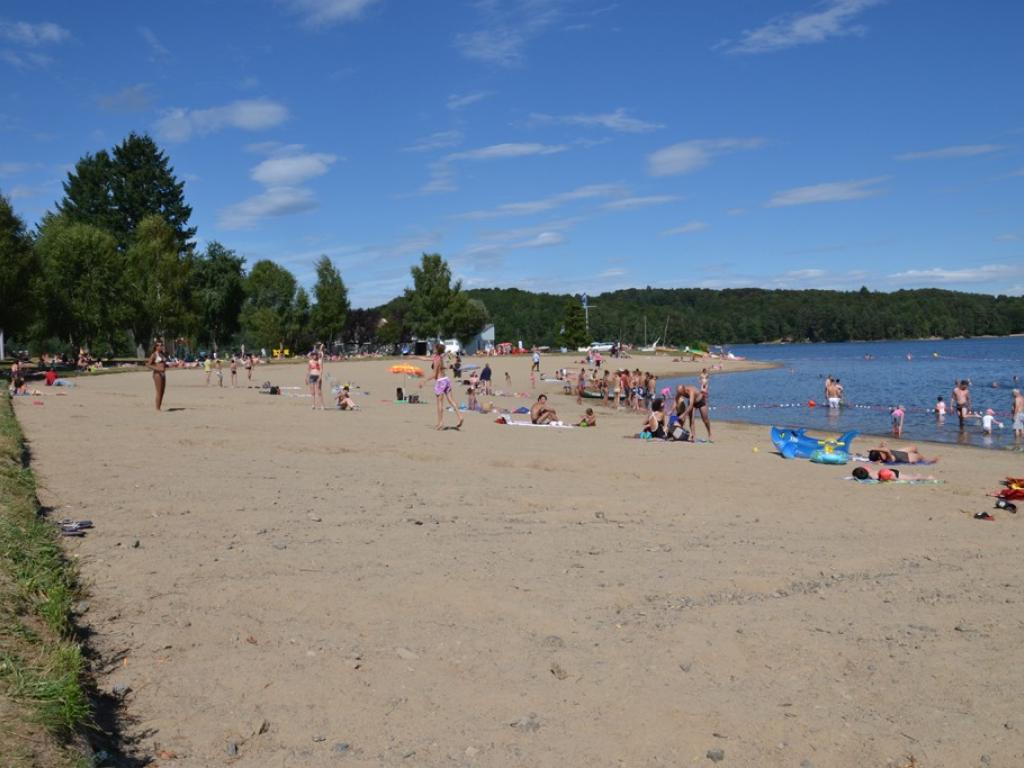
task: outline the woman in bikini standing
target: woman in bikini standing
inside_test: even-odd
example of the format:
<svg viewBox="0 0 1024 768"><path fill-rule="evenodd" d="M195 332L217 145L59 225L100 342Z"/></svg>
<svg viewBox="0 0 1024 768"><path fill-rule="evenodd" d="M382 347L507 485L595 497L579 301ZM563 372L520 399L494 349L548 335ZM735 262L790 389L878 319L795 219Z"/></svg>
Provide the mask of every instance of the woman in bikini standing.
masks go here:
<svg viewBox="0 0 1024 768"><path fill-rule="evenodd" d="M162 407L162 402L166 386L166 368L167 362L165 354L163 341L158 339L154 344L154 348L146 362L146 365L152 372L155 389L155 402L156 410L160 411Z"/></svg>
<svg viewBox="0 0 1024 768"><path fill-rule="evenodd" d="M435 353L432 359L432 372L435 382L434 387L437 409L437 430L443 429L444 407L445 399L450 404L458 418L458 422L455 429L460 429L463 423L463 418L457 406L452 397L452 387L450 379L445 374L444 356L445 346L439 342L435 347Z"/></svg>
<svg viewBox="0 0 1024 768"><path fill-rule="evenodd" d="M322 390L322 377L323 369L321 352L319 348L315 348L309 355L307 379L312 399L312 409L316 409L319 405L320 410L324 410L324 404Z"/></svg>

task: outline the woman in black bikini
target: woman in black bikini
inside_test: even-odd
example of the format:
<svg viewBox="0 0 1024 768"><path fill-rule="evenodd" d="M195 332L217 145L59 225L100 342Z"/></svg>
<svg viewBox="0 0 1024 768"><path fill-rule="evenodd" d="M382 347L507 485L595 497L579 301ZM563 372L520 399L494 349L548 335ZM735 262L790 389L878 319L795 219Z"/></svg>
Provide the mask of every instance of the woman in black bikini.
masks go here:
<svg viewBox="0 0 1024 768"><path fill-rule="evenodd" d="M156 410L160 411L162 407L162 402L166 386L166 359L163 341L158 339L155 343L153 351L146 362L146 366L152 371L155 390L155 402Z"/></svg>
<svg viewBox="0 0 1024 768"><path fill-rule="evenodd" d="M664 410L664 401L660 398L656 398L652 403L651 410L643 426L643 431L649 433L652 438L660 438L664 439L668 437L666 429L666 414Z"/></svg>

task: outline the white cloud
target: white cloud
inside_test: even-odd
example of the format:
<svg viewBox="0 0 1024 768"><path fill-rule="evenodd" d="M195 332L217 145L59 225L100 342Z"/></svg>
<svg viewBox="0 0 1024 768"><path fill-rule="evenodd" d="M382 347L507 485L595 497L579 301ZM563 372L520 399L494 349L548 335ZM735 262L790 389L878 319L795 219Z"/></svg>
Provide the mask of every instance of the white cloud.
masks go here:
<svg viewBox="0 0 1024 768"><path fill-rule="evenodd" d="M508 29L492 29L458 34L455 39L456 46L466 58L504 66L514 66L521 63L526 39L520 31Z"/></svg>
<svg viewBox="0 0 1024 768"><path fill-rule="evenodd" d="M1016 170L1010 173L1009 176L1015 177L1019 177L1024 176L1024 167L1021 168Z"/></svg>
<svg viewBox="0 0 1024 768"><path fill-rule="evenodd" d="M323 27L355 20L369 7L379 0L286 0L292 10L303 17L303 23L310 27Z"/></svg>
<svg viewBox="0 0 1024 768"><path fill-rule="evenodd" d="M574 201L581 200L622 196L628 193L626 189L622 184L595 184L582 186L570 191L531 201L508 203L500 205L493 209L473 211L458 215L458 218L474 220L504 217L529 215L548 211Z"/></svg>
<svg viewBox="0 0 1024 768"><path fill-rule="evenodd" d="M864 11L878 4L883 0L830 0L820 5L820 9L811 12L791 14L778 17L758 28L744 31L738 42L726 41L721 46L730 53L747 54L758 54L782 50L801 45L821 43L831 38L865 34L865 26L855 23L856 18Z"/></svg>
<svg viewBox="0 0 1024 768"><path fill-rule="evenodd" d="M0 177L8 177L21 174L36 168L36 164L25 162L11 161L13 162L0 162Z"/></svg>
<svg viewBox="0 0 1024 768"><path fill-rule="evenodd" d="M1007 233L998 235L994 238L996 242L1010 242L1015 241L1019 239L1018 235L1013 233Z"/></svg>
<svg viewBox="0 0 1024 768"><path fill-rule="evenodd" d="M42 68L48 66L52 61L52 57L33 51L26 51L16 52L12 50L0 49L0 60L4 61L19 69Z"/></svg>
<svg viewBox="0 0 1024 768"><path fill-rule="evenodd" d="M431 194L445 192L456 191L458 188L453 171L450 166L442 162L432 163L430 167L430 179L418 190L422 194Z"/></svg>
<svg viewBox="0 0 1024 768"><path fill-rule="evenodd" d="M219 212L218 225L225 229L240 229L253 227L265 218L289 215L314 210L319 206L311 189L299 186L302 182L326 174L338 158L334 154L306 152L302 144L285 144L277 142L262 142L246 146L246 151L269 156L251 169L249 177L266 187L264 191L239 203L226 207Z"/></svg>
<svg viewBox="0 0 1024 768"><path fill-rule="evenodd" d="M32 47L48 44L54 44L62 42L70 37L70 31L52 22L45 22L37 23L8 21L0 19L0 38L14 44Z"/></svg>
<svg viewBox="0 0 1024 768"><path fill-rule="evenodd" d="M546 231L537 234L535 237L512 246L513 249L534 248L539 248L552 246L564 243L566 239L560 232Z"/></svg>
<svg viewBox="0 0 1024 768"><path fill-rule="evenodd" d="M993 283L1024 276L1024 264L991 264L973 268L949 269L938 267L927 269L914 269L891 274L888 277L906 286L918 285L923 286L931 286L939 284L964 284Z"/></svg>
<svg viewBox="0 0 1024 768"><path fill-rule="evenodd" d="M461 258L475 263L479 266L483 264L493 266L499 265L506 253L518 250L545 248L564 244L567 240L560 228L524 233L518 237L513 237L514 231L503 233L497 233L487 238L484 242L471 245L458 256ZM528 235L525 240L520 238L524 235Z"/></svg>
<svg viewBox="0 0 1024 768"><path fill-rule="evenodd" d="M652 195L648 196L641 196L629 197L604 203L601 207L607 210L632 210L647 207L671 203L679 200L678 196L666 195Z"/></svg>
<svg viewBox="0 0 1024 768"><path fill-rule="evenodd" d="M588 115L584 114L557 116L538 113L531 114L529 119L532 124L558 124L603 127L613 131L629 133L642 133L649 132L665 127L661 124L645 121L629 116L624 108L619 108L610 113Z"/></svg>
<svg viewBox="0 0 1024 768"><path fill-rule="evenodd" d="M513 67L521 64L524 59L525 49L528 43L543 33L559 20L562 14L557 2L550 0L514 0L505 4L499 0L485 0L476 4L477 9L484 14L484 27L475 31L455 35L455 46L466 58L500 66Z"/></svg>
<svg viewBox="0 0 1024 768"><path fill-rule="evenodd" d="M319 206L311 190L304 188L279 187L268 189L257 195L221 210L219 217L219 226L225 229L240 229L252 227L262 219L287 215L313 210Z"/></svg>
<svg viewBox="0 0 1024 768"><path fill-rule="evenodd" d="M252 131L276 126L288 119L288 111L286 107L276 102L265 99L256 100L239 100L223 106L197 110L175 108L167 111L156 122L153 127L158 137L164 141L179 142L186 141L194 134L208 134L230 127Z"/></svg>
<svg viewBox="0 0 1024 768"><path fill-rule="evenodd" d="M159 59L169 56L170 52L162 43L153 31L149 27L141 26L138 29L139 33L150 49L152 59Z"/></svg>
<svg viewBox="0 0 1024 768"><path fill-rule="evenodd" d="M256 154L260 154L270 156L276 156L300 153L304 151L304 145L295 143L287 144L277 141L252 142L244 147L245 151Z"/></svg>
<svg viewBox="0 0 1024 768"><path fill-rule="evenodd" d="M942 266L889 273L876 269L839 271L816 268L795 269L776 274L736 273L727 267L723 270L715 269L722 274L698 282L698 287L711 288L747 287L754 286L789 289L812 288L830 290L855 290L864 284L875 290L893 290L941 286L950 288L983 292L1014 293L1014 289L1024 278L1024 264L992 264L983 266L951 269Z"/></svg>
<svg viewBox="0 0 1024 768"><path fill-rule="evenodd" d="M549 145L534 143L504 143L465 151L448 154L430 166L431 174L430 180L420 188L419 193L424 194L453 191L457 189L453 164L462 161L476 161L556 154L569 149L564 145Z"/></svg>
<svg viewBox="0 0 1024 768"><path fill-rule="evenodd" d="M410 146L403 148L403 151L414 152L424 152L449 148L456 146L462 142L463 138L462 132L458 130L450 130L448 131L436 132L428 136L418 139Z"/></svg>
<svg viewBox="0 0 1024 768"><path fill-rule="evenodd" d="M148 108L153 100L149 90L149 83L139 83L122 88L116 93L99 97L96 103L104 110L115 112L129 112L142 111Z"/></svg>
<svg viewBox="0 0 1024 768"><path fill-rule="evenodd" d="M70 37L70 31L52 22L33 23L0 19L0 42L5 42L19 49L0 49L0 60L20 69L42 68L48 66L52 61L51 57L32 49L47 45L59 44Z"/></svg>
<svg viewBox="0 0 1024 768"><path fill-rule="evenodd" d="M902 161L925 159L942 159L971 157L996 152L1005 148L999 145L985 144L979 145L960 145L925 151L914 152L897 155L894 159Z"/></svg>
<svg viewBox="0 0 1024 768"><path fill-rule="evenodd" d="M890 177L882 176L865 179L825 183L794 188L775 193L765 205L767 207L782 207L818 203L863 199L879 195L884 191L876 186Z"/></svg>
<svg viewBox="0 0 1024 768"><path fill-rule="evenodd" d="M806 269L790 270L784 274L783 278L791 278L799 280L811 280L823 277L828 273L825 270L816 268L808 268Z"/></svg>
<svg viewBox="0 0 1024 768"><path fill-rule="evenodd" d="M714 157L738 151L758 148L764 144L764 140L759 138L721 138L713 139L689 140L657 150L648 157L648 172L654 176L680 175L693 172L709 165Z"/></svg>
<svg viewBox="0 0 1024 768"><path fill-rule="evenodd" d="M490 95L486 92L478 92L462 95L452 94L447 98L447 109L455 111L460 110L464 108L480 101Z"/></svg>
<svg viewBox="0 0 1024 768"><path fill-rule="evenodd" d="M680 226L666 230L662 234L667 236L694 233L706 229L708 226L706 222L697 220L693 220Z"/></svg>
<svg viewBox="0 0 1024 768"><path fill-rule="evenodd" d="M548 155L563 152L569 148L565 145L548 145L536 143L503 143L451 154L444 158L447 161L502 159L539 155Z"/></svg>
<svg viewBox="0 0 1024 768"><path fill-rule="evenodd" d="M741 207L728 208L726 212L728 216L741 216L746 213L746 209Z"/></svg>
<svg viewBox="0 0 1024 768"><path fill-rule="evenodd" d="M481 238L488 241L499 243L506 243L528 239L540 234L548 232L564 232L576 226L582 219L578 217L569 217L561 219L549 220L537 225L503 230L483 232Z"/></svg>
<svg viewBox="0 0 1024 768"><path fill-rule="evenodd" d="M45 192L51 191L51 186L41 184L39 185L15 185L10 188L7 196L11 200L34 198L40 196Z"/></svg>
<svg viewBox="0 0 1024 768"><path fill-rule="evenodd" d="M318 153L309 153L270 158L263 161L253 168L250 174L251 178L267 187L289 187L299 184L308 179L324 175L337 158L334 154Z"/></svg>
<svg viewBox="0 0 1024 768"><path fill-rule="evenodd" d="M619 268L611 268L613 269L604 270L596 276L599 278L610 278L623 276L626 274L626 270Z"/></svg>

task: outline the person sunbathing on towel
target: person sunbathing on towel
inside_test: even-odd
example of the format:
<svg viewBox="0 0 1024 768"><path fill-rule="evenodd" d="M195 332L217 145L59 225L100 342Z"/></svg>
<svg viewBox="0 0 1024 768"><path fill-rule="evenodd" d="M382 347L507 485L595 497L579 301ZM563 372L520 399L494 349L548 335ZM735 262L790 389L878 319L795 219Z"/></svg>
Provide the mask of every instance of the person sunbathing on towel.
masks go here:
<svg viewBox="0 0 1024 768"><path fill-rule="evenodd" d="M540 394L536 402L531 408L530 412L531 422L534 424L549 424L558 420L557 413L547 405L547 398L545 394Z"/></svg>
<svg viewBox="0 0 1024 768"><path fill-rule="evenodd" d="M910 475L902 475L898 469L883 468L876 470L867 467L859 466L853 469L852 474L853 478L859 481L874 480L881 482L889 482L898 480L911 481L934 480L934 476Z"/></svg>
<svg viewBox="0 0 1024 768"><path fill-rule="evenodd" d="M886 443L882 442L879 447L868 451L868 459L873 462L880 463L901 463L905 464L932 463L939 461L937 457L925 457L919 451L917 446L911 446L902 450L889 448Z"/></svg>

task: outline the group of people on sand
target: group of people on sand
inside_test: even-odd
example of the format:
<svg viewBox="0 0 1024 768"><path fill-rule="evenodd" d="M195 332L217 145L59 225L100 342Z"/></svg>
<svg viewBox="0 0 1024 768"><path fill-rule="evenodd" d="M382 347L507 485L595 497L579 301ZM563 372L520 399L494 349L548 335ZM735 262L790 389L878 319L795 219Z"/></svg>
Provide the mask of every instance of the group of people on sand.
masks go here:
<svg viewBox="0 0 1024 768"><path fill-rule="evenodd" d="M601 371L599 367L589 369L582 367L577 374L570 373L563 368L556 373L556 379L563 380L566 394L575 394L578 405L582 404L583 399L599 399L604 406L614 406L617 411L623 408L637 412L649 411L658 394L658 380L656 375L649 372L643 372L638 368L632 371L625 369Z"/></svg>
<svg viewBox="0 0 1024 768"><path fill-rule="evenodd" d="M539 425L558 425L562 424L554 408L549 405L547 395L541 393L530 409L530 419L532 424ZM592 407L588 407L576 423L580 427L597 427L597 417Z"/></svg>
<svg viewBox="0 0 1024 768"><path fill-rule="evenodd" d="M337 359L325 354L323 343L319 343L307 354L307 366L306 383L309 389L312 410L326 410L323 389L325 374L324 365L325 361ZM350 386L346 384L338 390L334 397L337 409L352 411L359 409L352 396Z"/></svg>
<svg viewBox="0 0 1024 768"><path fill-rule="evenodd" d="M666 397L659 396L654 398L648 414L641 427L640 437L647 439L677 440L695 442L696 436L694 426L695 414L699 414L706 430L708 442L713 442L709 410L708 378L705 371L702 375L697 386L684 384L677 387L674 398L670 403Z"/></svg>
<svg viewBox="0 0 1024 768"><path fill-rule="evenodd" d="M253 370L257 359L251 354L245 354L240 357L232 353L229 360L230 385L236 388L238 384L238 369L240 361L247 373L247 381L251 383ZM222 360L215 356L207 356L203 362L203 368L206 386L211 386L211 375L216 375L218 386L224 387L224 373Z"/></svg>

